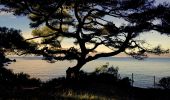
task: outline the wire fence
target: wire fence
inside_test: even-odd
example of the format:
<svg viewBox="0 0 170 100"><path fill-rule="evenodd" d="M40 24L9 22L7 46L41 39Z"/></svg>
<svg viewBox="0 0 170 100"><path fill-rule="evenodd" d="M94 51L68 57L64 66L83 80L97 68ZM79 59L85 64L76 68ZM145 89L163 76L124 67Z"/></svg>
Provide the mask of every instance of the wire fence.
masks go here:
<svg viewBox="0 0 170 100"><path fill-rule="evenodd" d="M135 87L148 88L160 88L158 85L160 79L164 77L159 77L152 75L138 74L133 73L129 74L122 74L124 73L120 74L121 79L122 78L127 77L131 80L131 85ZM43 81L47 81L54 78L60 77L64 77L66 75L61 75L59 76L55 74L49 74L51 75L43 74L32 74L30 75L34 77L38 77Z"/></svg>
<svg viewBox="0 0 170 100"><path fill-rule="evenodd" d="M138 74L133 73L131 74L123 74L121 75L122 79L124 77L129 77L129 78L131 81L131 85L135 87L148 88L159 88L158 84L160 79L164 77L158 77L153 75L152 77L152 75Z"/></svg>

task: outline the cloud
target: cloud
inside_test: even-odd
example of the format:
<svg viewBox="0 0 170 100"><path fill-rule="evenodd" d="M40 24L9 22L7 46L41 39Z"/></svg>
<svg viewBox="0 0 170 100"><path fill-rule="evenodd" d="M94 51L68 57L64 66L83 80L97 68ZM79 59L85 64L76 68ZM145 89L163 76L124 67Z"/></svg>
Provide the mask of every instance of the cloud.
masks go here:
<svg viewBox="0 0 170 100"><path fill-rule="evenodd" d="M0 16L8 16L12 15L12 13L8 13L3 11L1 13L0 11Z"/></svg>
<svg viewBox="0 0 170 100"><path fill-rule="evenodd" d="M8 17L12 19L15 19L17 17L15 16L11 13L8 13L3 11L1 12L0 13L0 18L1 16L4 17Z"/></svg>

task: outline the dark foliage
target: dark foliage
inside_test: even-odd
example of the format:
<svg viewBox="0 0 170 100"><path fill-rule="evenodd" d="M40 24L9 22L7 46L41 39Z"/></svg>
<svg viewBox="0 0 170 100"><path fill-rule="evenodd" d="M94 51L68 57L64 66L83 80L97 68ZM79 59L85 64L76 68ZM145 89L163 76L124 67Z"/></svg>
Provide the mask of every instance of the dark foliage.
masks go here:
<svg viewBox="0 0 170 100"><path fill-rule="evenodd" d="M4 63L10 62L11 60L5 57L4 52L0 51L0 69L2 67Z"/></svg>
<svg viewBox="0 0 170 100"><path fill-rule="evenodd" d="M159 80L158 86L160 86L162 88L166 89L170 89L170 77L163 77L163 78Z"/></svg>
<svg viewBox="0 0 170 100"><path fill-rule="evenodd" d="M104 65L98 68L93 72L89 73L82 71L80 71L79 76L79 78L66 79L67 80L63 82L66 82L66 86L72 86L78 89L84 86L87 86L87 83L89 87L88 88L92 87L95 88L102 88L110 86L115 88L117 87L126 89L131 87L130 80L128 77L122 78L120 76L118 72L118 68L116 67L109 67L109 65L107 64L105 65Z"/></svg>
<svg viewBox="0 0 170 100"><path fill-rule="evenodd" d="M0 67L0 87L3 88L1 87L6 88L4 87L8 88L8 87L12 88L17 87L15 88L26 87L31 87L35 86L35 87L40 85L41 81L40 83L40 80L32 78L30 78L30 76L26 74L23 73L15 74L10 70L2 67L1 69Z"/></svg>
<svg viewBox="0 0 170 100"><path fill-rule="evenodd" d="M5 53L12 54L16 54L20 55L23 54L27 54L31 52L32 50L32 52L35 51L36 47L36 44L34 44L30 42L25 41L22 35L21 34L20 30L17 30L12 28L0 27L0 50L1 56L2 58L0 59L5 59L2 57L5 56ZM6 59L6 61L8 60L10 59ZM4 60L0 60L2 61Z"/></svg>

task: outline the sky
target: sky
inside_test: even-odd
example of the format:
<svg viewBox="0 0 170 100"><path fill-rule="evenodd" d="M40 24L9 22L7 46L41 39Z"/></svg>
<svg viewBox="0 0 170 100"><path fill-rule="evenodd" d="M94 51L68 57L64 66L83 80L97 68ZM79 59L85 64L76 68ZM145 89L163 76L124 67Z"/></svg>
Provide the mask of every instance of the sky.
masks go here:
<svg viewBox="0 0 170 100"><path fill-rule="evenodd" d="M27 17L21 16L14 16L10 13L7 13L3 12L1 13L0 14L0 27L6 26L6 27L18 29L22 31L22 35L26 38L27 38L31 37L31 33L32 29L29 26L30 21L29 20ZM170 35L169 37L166 35L161 35L158 33L154 31L146 33L145 33L141 35L140 35L139 39L141 39L145 40L150 44L153 46L156 45L160 45L164 48L166 49L170 49ZM69 44L71 40L66 40L64 43L65 46L69 46L71 44ZM170 0L157 0L157 3L161 3L165 1L168 2L170 2ZM113 21L118 24L120 24L120 21L116 19ZM103 48L99 51L104 51L108 49L105 48ZM170 57L170 53L168 56Z"/></svg>

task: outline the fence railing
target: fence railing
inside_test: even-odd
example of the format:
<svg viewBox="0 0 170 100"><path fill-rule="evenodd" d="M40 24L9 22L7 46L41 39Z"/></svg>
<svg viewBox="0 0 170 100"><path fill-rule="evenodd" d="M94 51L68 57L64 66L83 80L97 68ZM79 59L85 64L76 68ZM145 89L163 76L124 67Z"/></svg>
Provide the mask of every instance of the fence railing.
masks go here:
<svg viewBox="0 0 170 100"><path fill-rule="evenodd" d="M124 77L129 77L130 80L131 78L131 85L136 87L149 88L158 88L159 86L158 87L159 80L163 77L158 77L153 75L152 77L152 75L138 74L133 73L131 74L123 74L119 75L123 78Z"/></svg>
<svg viewBox="0 0 170 100"><path fill-rule="evenodd" d="M120 73L120 77L122 78L126 77L130 77L129 78L131 81L131 85L135 87L148 88L158 88L158 84L160 79L164 77L159 77L152 75L138 74L135 73L127 74ZM54 74L47 75L45 74L31 74L31 76L38 77L42 80L45 81L50 80L50 79L59 77L59 76ZM61 75L60 77L64 77L66 75Z"/></svg>

